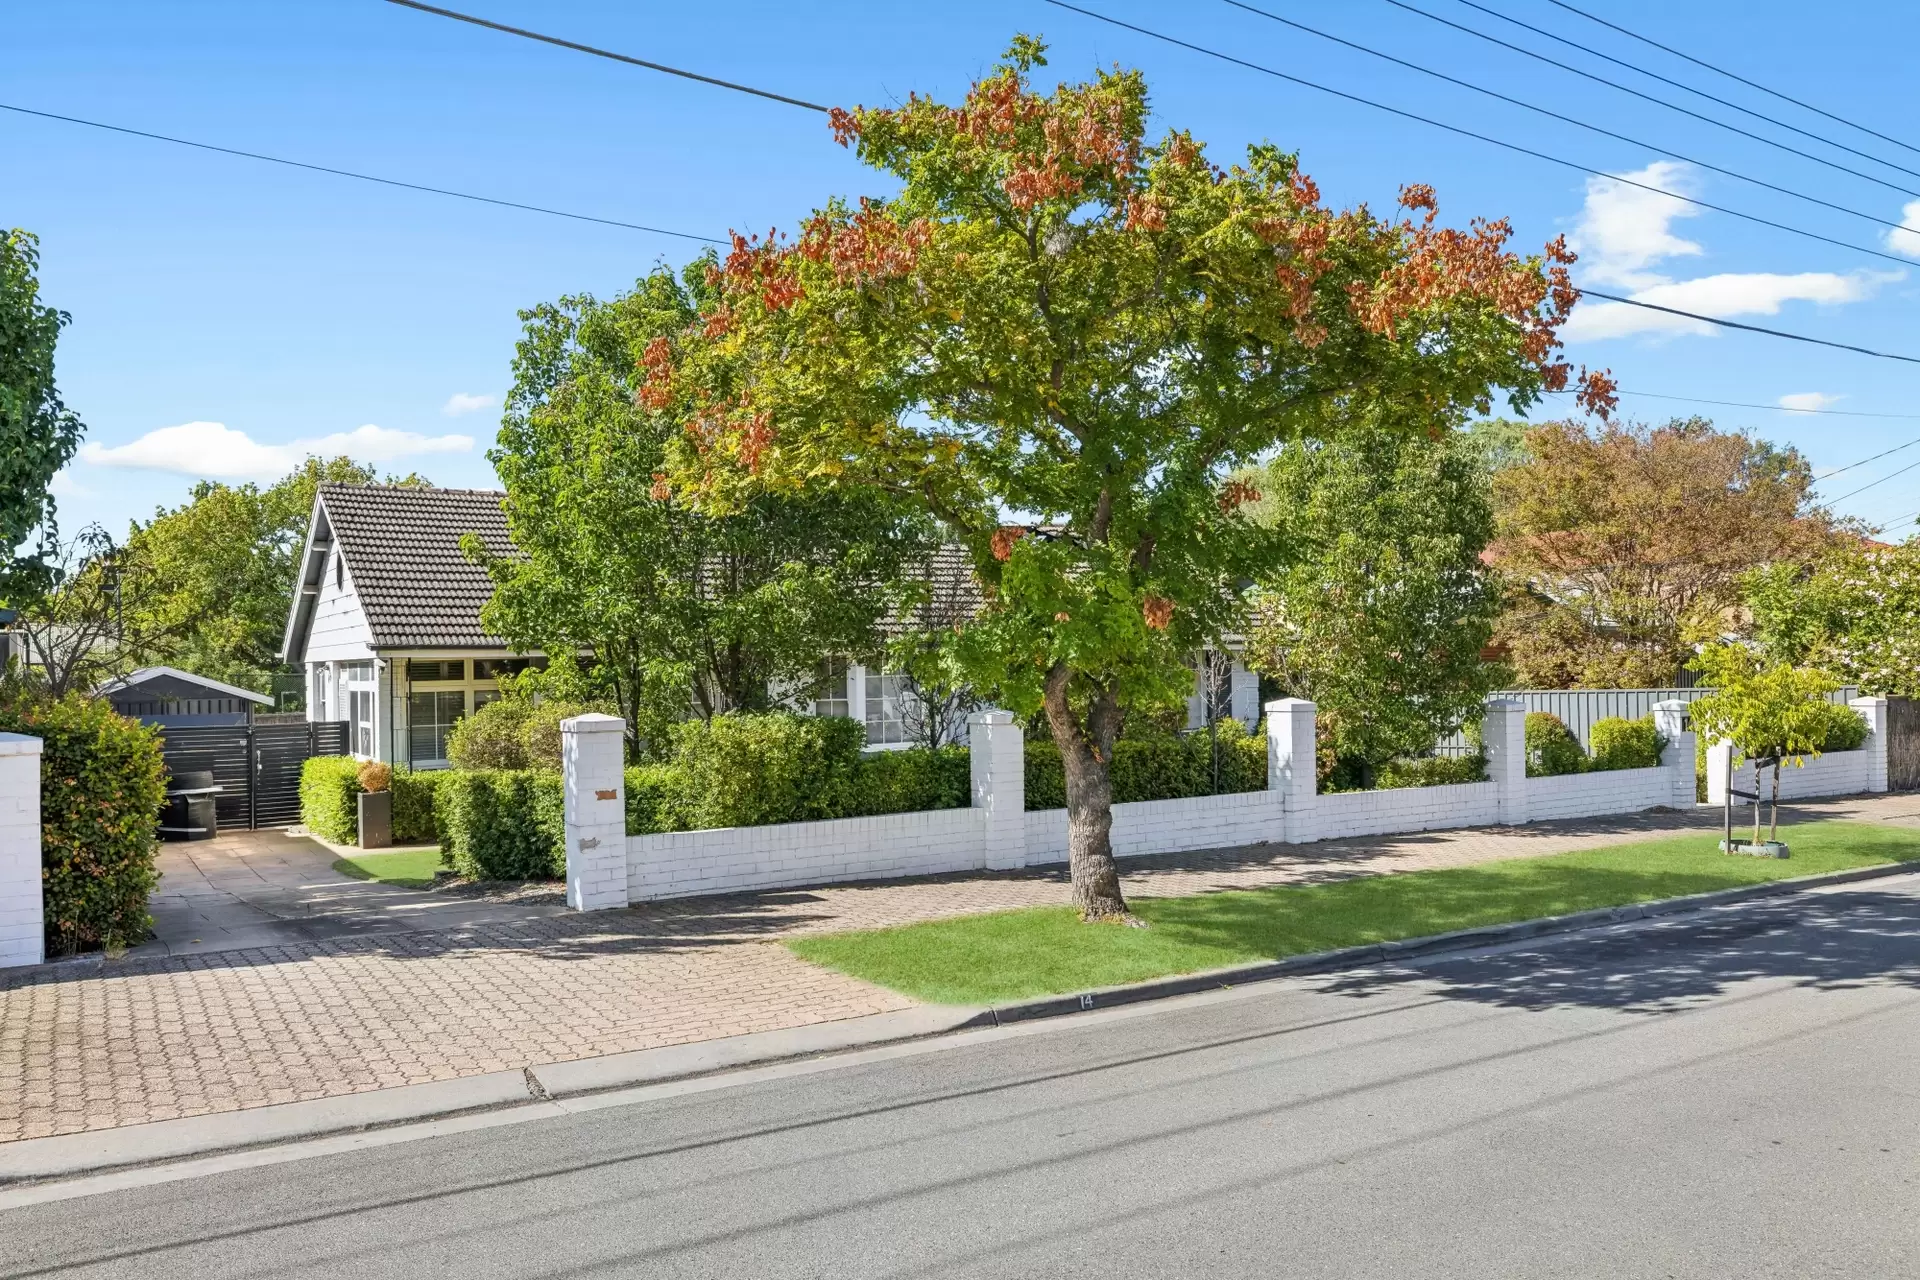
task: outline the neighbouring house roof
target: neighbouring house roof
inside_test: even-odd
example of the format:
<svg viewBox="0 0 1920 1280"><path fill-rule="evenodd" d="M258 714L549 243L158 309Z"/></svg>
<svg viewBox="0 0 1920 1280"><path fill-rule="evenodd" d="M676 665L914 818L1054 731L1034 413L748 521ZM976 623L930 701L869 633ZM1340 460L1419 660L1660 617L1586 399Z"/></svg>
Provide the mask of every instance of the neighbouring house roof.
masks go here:
<svg viewBox="0 0 1920 1280"><path fill-rule="evenodd" d="M144 697L156 700L201 697L211 694L245 699L262 705L272 705L272 699L260 693L163 665L143 668L101 684L95 691L96 696L109 698L117 694L137 693Z"/></svg>
<svg viewBox="0 0 1920 1280"><path fill-rule="evenodd" d="M482 628L480 614L494 587L485 570L467 558L460 545L465 534L473 533L492 554L514 557L520 554L511 541L499 491L427 488L423 486L323 484L320 488L283 654L289 658L304 650L315 594L331 547L338 546L376 649L459 648L506 649L505 641Z"/></svg>

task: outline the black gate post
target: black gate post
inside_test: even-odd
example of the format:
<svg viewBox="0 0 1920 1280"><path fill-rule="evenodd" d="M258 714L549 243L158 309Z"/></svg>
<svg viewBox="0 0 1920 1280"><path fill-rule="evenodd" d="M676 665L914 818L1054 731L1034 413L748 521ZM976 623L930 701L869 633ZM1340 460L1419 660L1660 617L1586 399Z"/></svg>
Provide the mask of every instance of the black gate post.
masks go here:
<svg viewBox="0 0 1920 1280"><path fill-rule="evenodd" d="M255 727L249 723L246 731L247 753L250 762L248 788L249 830L257 830L258 793L261 775L261 764L260 755L255 740Z"/></svg>

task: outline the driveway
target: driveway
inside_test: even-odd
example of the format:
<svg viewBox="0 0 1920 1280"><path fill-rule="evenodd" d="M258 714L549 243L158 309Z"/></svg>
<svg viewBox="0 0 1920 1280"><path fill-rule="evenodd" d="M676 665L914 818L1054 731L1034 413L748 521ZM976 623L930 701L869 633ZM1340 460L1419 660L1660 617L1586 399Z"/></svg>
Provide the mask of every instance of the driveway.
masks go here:
<svg viewBox="0 0 1920 1280"><path fill-rule="evenodd" d="M162 880L150 899L154 939L128 952L133 957L174 956L278 946L376 934L464 928L472 925L536 919L564 912L564 904L552 892L535 901L499 902L403 888L350 878L332 870L336 853L312 839L275 830L225 833L210 841L163 843L158 861Z"/></svg>

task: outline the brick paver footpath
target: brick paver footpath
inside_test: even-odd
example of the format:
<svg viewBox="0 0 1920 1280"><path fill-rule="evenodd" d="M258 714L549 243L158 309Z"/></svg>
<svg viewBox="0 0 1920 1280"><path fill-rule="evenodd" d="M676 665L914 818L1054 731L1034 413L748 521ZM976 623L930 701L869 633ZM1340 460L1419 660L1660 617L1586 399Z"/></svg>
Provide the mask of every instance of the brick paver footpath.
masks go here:
<svg viewBox="0 0 1920 1280"><path fill-rule="evenodd" d="M910 1007L907 998L807 964L777 943L795 934L881 926L1069 900L1064 868L679 900L587 915L556 914L276 945L0 971L0 1141L97 1129L375 1089L836 1020ZM1165 896L1463 865L1641 839L1712 825L1712 815L1699 811L1221 851L1123 862L1129 894ZM1920 822L1920 797L1895 796L1808 806L1821 816Z"/></svg>

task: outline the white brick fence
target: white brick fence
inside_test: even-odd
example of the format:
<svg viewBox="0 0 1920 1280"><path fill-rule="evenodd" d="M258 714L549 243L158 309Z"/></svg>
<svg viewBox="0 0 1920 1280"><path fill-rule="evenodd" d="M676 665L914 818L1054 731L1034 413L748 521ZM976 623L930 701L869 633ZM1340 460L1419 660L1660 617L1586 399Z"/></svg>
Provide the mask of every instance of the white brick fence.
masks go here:
<svg viewBox="0 0 1920 1280"><path fill-rule="evenodd" d="M1785 763L1780 770L1780 799L1795 800L1889 790L1887 742L1888 711L1886 698L1856 696L1847 704L1867 721L1869 735L1860 750L1831 752L1805 760L1801 768ZM1724 804L1731 743L1710 743L1705 761L1709 804ZM1745 761L1733 770L1734 790L1771 793L1771 769L1762 773Z"/></svg>
<svg viewBox="0 0 1920 1280"><path fill-rule="evenodd" d="M582 717L562 723L566 769L568 901L580 910L624 905L629 902L724 892L1058 863L1068 855L1065 810L1025 811L1023 734L1006 712L983 712L971 720L972 804L967 808L818 822L626 836L622 835L621 737L606 717ZM1523 705L1509 700L1490 700L1483 728L1489 780L1472 784L1316 795L1313 703L1290 699L1267 704L1269 787L1266 791L1114 805L1112 839L1120 857L1271 842L1305 843L1332 838L1635 812L1657 806L1688 808L1695 803L1695 743L1680 702L1661 703L1654 715L1667 744L1658 767L1543 778L1525 776ZM1886 789L1884 702L1855 700L1874 730L1864 750L1826 756L1826 793Z"/></svg>
<svg viewBox="0 0 1920 1280"><path fill-rule="evenodd" d="M40 824L40 777L42 741L38 738L10 733L0 733L0 967L37 964L43 960L44 934Z"/></svg>

